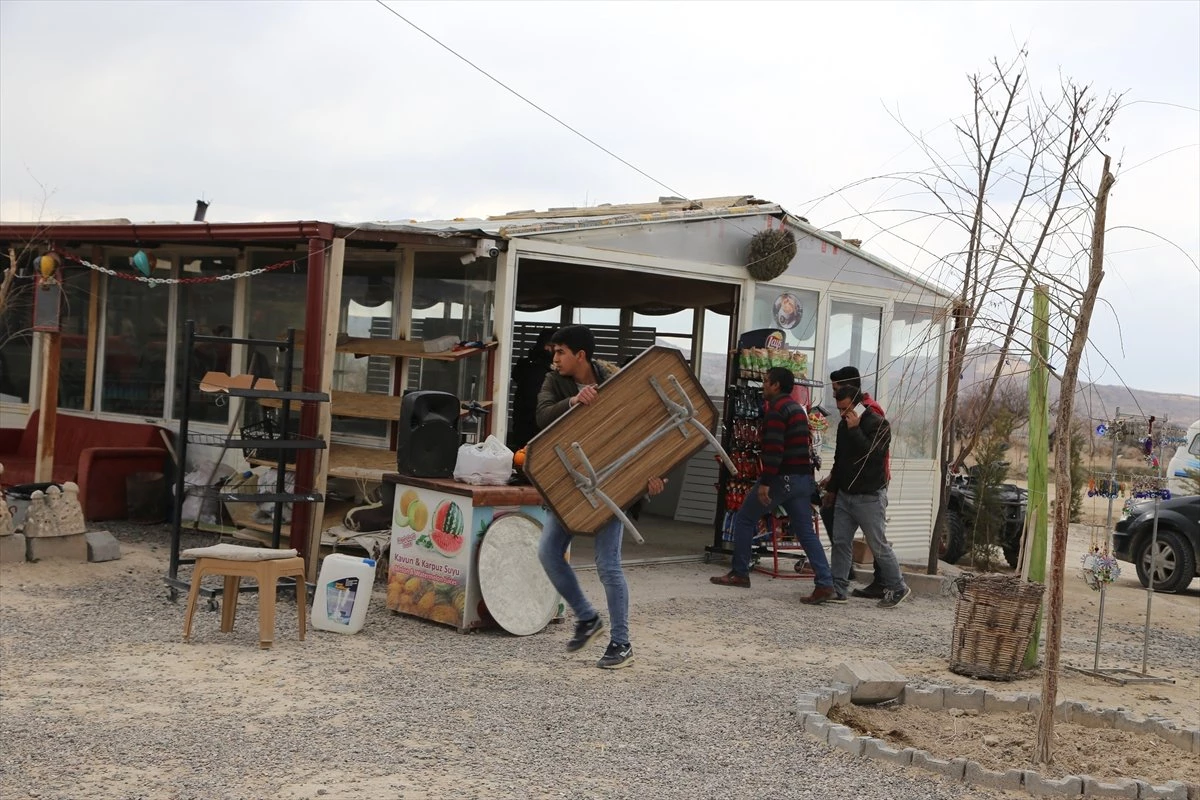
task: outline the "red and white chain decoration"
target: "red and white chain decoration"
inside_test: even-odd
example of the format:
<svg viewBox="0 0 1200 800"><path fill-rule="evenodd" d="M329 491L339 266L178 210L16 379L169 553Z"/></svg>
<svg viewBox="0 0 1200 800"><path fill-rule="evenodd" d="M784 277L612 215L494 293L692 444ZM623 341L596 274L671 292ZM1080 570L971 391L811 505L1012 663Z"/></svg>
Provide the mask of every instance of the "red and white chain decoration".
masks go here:
<svg viewBox="0 0 1200 800"><path fill-rule="evenodd" d="M76 264L120 279L144 283L152 287L160 285L180 285L210 283L248 278L290 266L295 267L297 262L292 259L267 266L253 269L243 272L223 274L222 275L180 278L158 278L129 273L119 272L113 269L94 264L67 252L54 250L64 261Z"/></svg>

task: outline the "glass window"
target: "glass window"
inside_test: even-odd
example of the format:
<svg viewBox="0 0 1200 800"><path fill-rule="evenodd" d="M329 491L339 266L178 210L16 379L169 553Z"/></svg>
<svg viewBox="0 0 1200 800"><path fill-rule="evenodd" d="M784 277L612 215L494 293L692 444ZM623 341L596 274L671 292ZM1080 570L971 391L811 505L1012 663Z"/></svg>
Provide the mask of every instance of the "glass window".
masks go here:
<svg viewBox="0 0 1200 800"><path fill-rule="evenodd" d="M184 326L188 320L194 321L196 334L232 337L236 283L231 280L215 280L220 276L236 273L237 259L234 255L200 257L183 256L180 261L182 278L210 279L197 283L181 284L178 288L178 325L174 417L179 418L184 391L190 392L190 417L192 421L223 422L228 420L228 404L216 405L211 394L199 391L199 379L208 371L231 373L231 345L219 342L198 342L193 349L191 365L191 386L183 387L185 363Z"/></svg>
<svg viewBox="0 0 1200 800"><path fill-rule="evenodd" d="M22 277L14 277L10 285L6 306L0 314L0 403L25 403L31 400L30 393L35 382L31 374L34 337L32 329L35 299L35 283L32 277L41 251L30 250L18 257ZM61 306L60 310L61 350L59 382L59 408L83 409L86 377L88 320L91 274L86 268L64 267L59 270Z"/></svg>
<svg viewBox="0 0 1200 800"><path fill-rule="evenodd" d="M393 255L384 260L346 259L343 269L339 331L355 338L395 338L394 294L395 290L396 260ZM338 391L392 395L395 360L389 356L374 356L358 357L351 353L337 352L335 356L332 385ZM389 425L387 421L334 416L332 430L337 433L376 437L387 437Z"/></svg>
<svg viewBox="0 0 1200 800"><path fill-rule="evenodd" d="M806 377L812 379L815 353L818 303L818 292L758 284L755 291L752 323L753 329L768 328L782 329L785 334L785 348L805 352L809 361Z"/></svg>
<svg viewBox="0 0 1200 800"><path fill-rule="evenodd" d="M86 384L88 323L90 308L91 270L82 269L63 273L64 299L61 314L61 329L62 333L59 384L59 408L84 410Z"/></svg>
<svg viewBox="0 0 1200 800"><path fill-rule="evenodd" d="M935 322L935 315L932 309L897 303L895 307L890 346L886 366L888 395L885 408L892 428L892 455L897 458L933 458L937 431L943 325Z"/></svg>
<svg viewBox="0 0 1200 800"><path fill-rule="evenodd" d="M876 394L878 382L877 377L879 347L881 327L881 308L836 300L831 303L829 331L829 339L826 350L826 363L830 372L845 366L855 366L861 374L863 392ZM833 400L829 397L829 404L833 406Z"/></svg>
<svg viewBox="0 0 1200 800"><path fill-rule="evenodd" d="M415 258L412 339L428 340L450 335L462 341L485 341L491 338L494 316L495 259L479 259L469 264L462 264L458 255L453 253L416 253ZM411 358L407 388L450 392L464 401L482 399L488 388L487 358L477 357L453 362Z"/></svg>
<svg viewBox="0 0 1200 800"><path fill-rule="evenodd" d="M250 258L251 267L262 268L295 258L300 259L298 269L286 268L269 272L250 279L247 297L247 337L252 338L283 340L289 327L299 332L305 328L305 302L307 290L307 273L303 256L281 251L257 251ZM338 332L358 338L394 338L394 298L397 255L389 254L386 258L374 260L348 256L344 264ZM356 358L353 354L337 352L334 357L332 387L336 391L369 392L391 395L394 358L382 356ZM332 433L382 438L388 435L388 421L345 417L334 414L331 424ZM248 371L271 377L282 385L284 366L276 349L259 347L260 352L250 352ZM298 349L293 360L293 387L299 387L302 374L302 349Z"/></svg>
<svg viewBox="0 0 1200 800"><path fill-rule="evenodd" d="M108 276L106 282L102 380L100 410L155 418L164 418L166 361L168 353L168 325L171 289ZM129 255L115 255L108 258L108 268L121 273L129 273ZM156 258L154 277L170 278L171 261Z"/></svg>

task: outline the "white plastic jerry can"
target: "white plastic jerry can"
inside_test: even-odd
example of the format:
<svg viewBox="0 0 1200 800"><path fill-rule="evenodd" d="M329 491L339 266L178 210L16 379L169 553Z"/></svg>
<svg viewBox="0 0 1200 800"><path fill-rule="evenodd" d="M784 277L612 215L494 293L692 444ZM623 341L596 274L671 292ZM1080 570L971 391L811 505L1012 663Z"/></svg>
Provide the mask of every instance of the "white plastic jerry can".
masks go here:
<svg viewBox="0 0 1200 800"><path fill-rule="evenodd" d="M357 633L363 626L370 601L375 573L375 563L373 559L335 553L325 557L320 570L314 596L311 616L313 628L349 634Z"/></svg>

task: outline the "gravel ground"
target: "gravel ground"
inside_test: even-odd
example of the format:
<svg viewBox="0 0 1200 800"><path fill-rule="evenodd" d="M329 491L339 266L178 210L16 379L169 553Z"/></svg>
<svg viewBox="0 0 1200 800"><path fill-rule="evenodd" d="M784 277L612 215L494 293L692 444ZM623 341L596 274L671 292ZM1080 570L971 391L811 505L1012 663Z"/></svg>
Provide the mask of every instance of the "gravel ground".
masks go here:
<svg viewBox="0 0 1200 800"><path fill-rule="evenodd" d="M169 603L161 578L166 566L166 527L108 526L122 542L126 557L106 564L57 566L52 562L7 568L0 598L0 742L0 796L7 798L672 798L853 798L893 800L1004 796L830 750L800 732L791 704L796 692L827 684L838 662L856 656L888 659L914 678L968 684L943 670L954 601L917 598L889 612L863 601L842 607L806 608L795 601L808 582L758 580L750 592L711 586L706 579L720 568L699 563L630 568L636 666L614 672L593 668L604 644L598 640L580 654L565 654L566 624L523 639L492 631L469 634L387 612L378 586L365 630L353 637L311 630L304 644L296 640L294 603L280 599L275 648L258 650L255 596L243 596L234 632L221 635L217 614L198 611L192 644L182 644L183 604ZM1182 636L1153 642L1153 662L1193 670L1200 661L1200 637ZM918 663L940 657L943 668L920 675ZM594 573L583 573L591 597L602 598ZM1140 638L1113 647L1126 648L1140 659Z"/></svg>

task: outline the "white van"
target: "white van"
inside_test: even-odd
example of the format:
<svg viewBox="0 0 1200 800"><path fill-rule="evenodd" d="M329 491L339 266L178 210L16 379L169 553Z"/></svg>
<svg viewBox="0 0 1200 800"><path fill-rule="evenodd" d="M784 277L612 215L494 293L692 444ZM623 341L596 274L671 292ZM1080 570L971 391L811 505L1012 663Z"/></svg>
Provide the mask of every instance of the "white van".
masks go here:
<svg viewBox="0 0 1200 800"><path fill-rule="evenodd" d="M1185 486L1184 480L1187 475L1187 470L1200 470L1200 419L1189 426L1185 435L1183 443L1178 446L1167 467L1168 487L1173 494L1182 494L1189 491L1189 487Z"/></svg>

